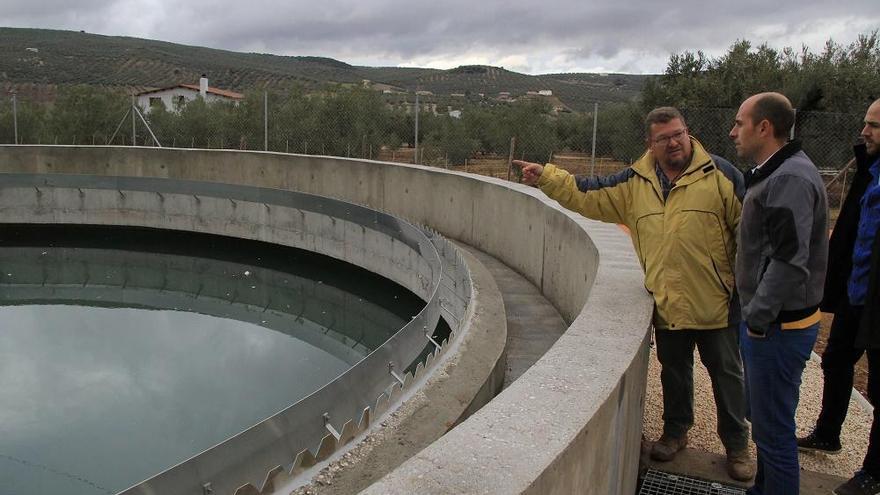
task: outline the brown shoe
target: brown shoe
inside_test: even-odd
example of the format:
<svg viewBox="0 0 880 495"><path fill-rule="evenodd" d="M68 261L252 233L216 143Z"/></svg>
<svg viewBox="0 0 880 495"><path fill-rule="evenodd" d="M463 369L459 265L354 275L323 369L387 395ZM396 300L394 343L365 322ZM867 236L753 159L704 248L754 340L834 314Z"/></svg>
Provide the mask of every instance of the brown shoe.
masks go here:
<svg viewBox="0 0 880 495"><path fill-rule="evenodd" d="M747 449L728 451L726 465L726 469L728 474L732 479L743 482L751 480L755 474L755 468Z"/></svg>
<svg viewBox="0 0 880 495"><path fill-rule="evenodd" d="M687 435L686 433L680 437L674 437L663 435L653 444L650 455L651 459L656 461L667 462L672 460L680 450L682 450L687 445L688 441Z"/></svg>

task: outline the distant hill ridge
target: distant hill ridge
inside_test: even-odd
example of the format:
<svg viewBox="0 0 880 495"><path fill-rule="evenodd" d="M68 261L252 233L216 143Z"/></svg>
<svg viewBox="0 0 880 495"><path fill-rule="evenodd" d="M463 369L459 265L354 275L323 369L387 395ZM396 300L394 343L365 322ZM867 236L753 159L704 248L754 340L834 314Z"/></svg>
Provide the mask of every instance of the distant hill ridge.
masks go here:
<svg viewBox="0 0 880 495"><path fill-rule="evenodd" d="M307 87L319 87L325 83L361 84L363 80L409 91L420 89L439 95L458 93L483 93L491 97L504 90L515 96L531 91L549 90L569 107L585 111L598 101L628 101L638 96L646 80L653 76L616 74L550 74L533 76L490 66L469 65L447 70L420 68L374 67L355 66L330 58L311 56L286 56L238 52L121 36L108 36L72 31L16 28L0 28L0 89L16 89L23 93L51 94L47 87L81 84L99 85L139 90L197 81L201 74L207 74L212 86L239 91L267 88L283 88L296 83Z"/></svg>

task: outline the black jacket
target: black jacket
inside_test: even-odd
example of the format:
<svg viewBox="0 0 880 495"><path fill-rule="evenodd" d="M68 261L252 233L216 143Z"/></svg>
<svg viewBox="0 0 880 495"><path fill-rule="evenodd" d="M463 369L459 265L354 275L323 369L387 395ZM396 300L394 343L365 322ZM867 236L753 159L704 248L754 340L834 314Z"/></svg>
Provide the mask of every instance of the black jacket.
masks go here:
<svg viewBox="0 0 880 495"><path fill-rule="evenodd" d="M854 147L857 168L852 184L843 204L829 242L829 260L821 309L826 312L835 313L843 308L848 299L847 285L852 269L852 256L857 234L861 210L860 201L872 179L869 169L875 157L869 157L863 143ZM871 270L869 275L867 299L856 340L856 346L866 348L880 348L880 286L880 232L875 237L871 260Z"/></svg>

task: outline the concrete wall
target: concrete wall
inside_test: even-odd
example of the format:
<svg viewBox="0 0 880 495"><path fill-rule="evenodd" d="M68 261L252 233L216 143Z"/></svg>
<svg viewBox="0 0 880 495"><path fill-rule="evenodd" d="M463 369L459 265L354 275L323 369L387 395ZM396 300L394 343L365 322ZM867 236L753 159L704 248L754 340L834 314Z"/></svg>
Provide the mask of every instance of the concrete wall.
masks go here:
<svg viewBox="0 0 880 495"><path fill-rule="evenodd" d="M487 406L372 487L366 493L634 493L637 473L647 360L647 340L652 304L643 287L642 273L627 237L614 226L585 220L566 211L534 189L494 179L429 168L350 159L249 152L97 147L0 146L0 172L59 173L162 177L290 189L335 197L379 209L430 226L445 235L492 254L536 284L570 324L570 328L541 360Z"/></svg>

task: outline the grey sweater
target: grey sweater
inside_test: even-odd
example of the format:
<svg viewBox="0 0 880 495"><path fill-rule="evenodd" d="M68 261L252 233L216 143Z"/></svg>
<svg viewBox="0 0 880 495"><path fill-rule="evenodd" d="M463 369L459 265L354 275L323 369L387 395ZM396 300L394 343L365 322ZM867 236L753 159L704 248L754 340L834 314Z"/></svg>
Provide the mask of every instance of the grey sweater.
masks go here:
<svg viewBox="0 0 880 495"><path fill-rule="evenodd" d="M742 302L742 316L751 331L765 334L770 324L800 321L815 313L822 299L828 250L827 199L824 185L815 166L796 141L787 144L759 169L746 174L746 190L738 236L738 248L735 271L737 288Z"/></svg>

